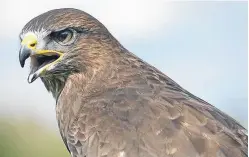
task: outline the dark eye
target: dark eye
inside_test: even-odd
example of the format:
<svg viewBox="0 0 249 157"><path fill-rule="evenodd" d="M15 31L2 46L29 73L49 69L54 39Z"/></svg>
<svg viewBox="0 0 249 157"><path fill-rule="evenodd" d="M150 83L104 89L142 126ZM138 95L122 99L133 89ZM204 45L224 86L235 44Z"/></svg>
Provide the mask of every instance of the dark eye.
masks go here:
<svg viewBox="0 0 249 157"><path fill-rule="evenodd" d="M73 43L74 39L75 41L75 36L76 32L72 29L66 29L61 31L55 32L54 32L51 34L55 41L62 45L68 45L72 43Z"/></svg>

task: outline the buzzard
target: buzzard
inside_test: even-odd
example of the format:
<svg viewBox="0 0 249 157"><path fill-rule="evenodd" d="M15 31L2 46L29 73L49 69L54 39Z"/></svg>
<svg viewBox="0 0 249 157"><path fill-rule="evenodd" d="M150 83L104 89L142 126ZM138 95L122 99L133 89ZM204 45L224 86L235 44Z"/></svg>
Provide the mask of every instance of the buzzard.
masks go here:
<svg viewBox="0 0 249 157"><path fill-rule="evenodd" d="M23 68L26 58L31 58L31 68L28 80L29 84L40 78L49 92L51 92L56 102L56 115L61 135L64 142L72 157L244 157L248 155L247 130L232 118L210 104L188 92L167 76L157 69L136 56L123 47L98 20L81 10L70 8L62 8L48 11L34 18L25 25L20 34L21 46L19 54L20 63Z"/></svg>

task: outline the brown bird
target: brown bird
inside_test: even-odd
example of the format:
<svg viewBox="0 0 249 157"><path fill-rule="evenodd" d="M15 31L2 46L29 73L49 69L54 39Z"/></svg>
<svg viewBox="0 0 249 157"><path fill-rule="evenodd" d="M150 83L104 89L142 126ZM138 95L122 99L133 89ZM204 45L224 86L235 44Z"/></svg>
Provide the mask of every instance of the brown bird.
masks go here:
<svg viewBox="0 0 249 157"><path fill-rule="evenodd" d="M56 101L56 113L61 136L72 157L243 157L248 156L247 130L232 118L208 103L188 92L167 76L130 52L121 45L97 19L82 11L70 8L50 10L36 17L26 24L20 34L21 46L19 57L22 68L26 59L31 57L31 71L28 79L30 83L40 77L46 88L53 96Z"/></svg>

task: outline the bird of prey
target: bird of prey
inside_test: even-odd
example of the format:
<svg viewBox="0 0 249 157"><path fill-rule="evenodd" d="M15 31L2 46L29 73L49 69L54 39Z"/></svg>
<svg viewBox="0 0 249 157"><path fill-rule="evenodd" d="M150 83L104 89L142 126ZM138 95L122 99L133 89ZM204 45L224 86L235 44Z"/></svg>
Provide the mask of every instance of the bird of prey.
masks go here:
<svg viewBox="0 0 249 157"><path fill-rule="evenodd" d="M31 59L31 68L28 80L29 84L40 78L49 92L51 92L56 102L56 115L61 135L64 142L72 157L244 157L248 156L247 130L232 118L210 104L190 93L160 71L136 56L125 48L113 37L105 26L95 18L81 10L70 8L63 8L48 11L34 18L25 25L20 34L21 46L19 54L20 65L23 67L27 58Z"/></svg>

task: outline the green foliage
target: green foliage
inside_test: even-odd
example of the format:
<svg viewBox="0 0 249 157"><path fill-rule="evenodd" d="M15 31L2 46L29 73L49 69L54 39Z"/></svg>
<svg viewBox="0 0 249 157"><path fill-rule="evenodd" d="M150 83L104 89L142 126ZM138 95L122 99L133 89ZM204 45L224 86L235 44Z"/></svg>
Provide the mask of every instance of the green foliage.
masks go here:
<svg viewBox="0 0 249 157"><path fill-rule="evenodd" d="M31 122L15 122L9 119L0 120L0 157L68 157L70 156L66 149L62 140L58 134L57 136L54 132L46 130L42 127L40 127L35 124Z"/></svg>

